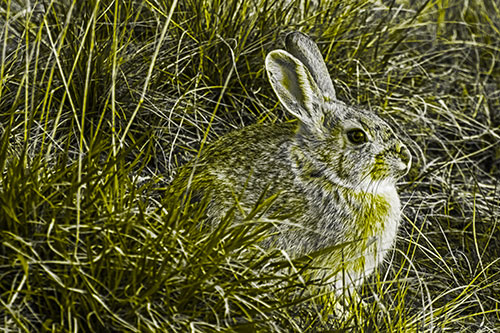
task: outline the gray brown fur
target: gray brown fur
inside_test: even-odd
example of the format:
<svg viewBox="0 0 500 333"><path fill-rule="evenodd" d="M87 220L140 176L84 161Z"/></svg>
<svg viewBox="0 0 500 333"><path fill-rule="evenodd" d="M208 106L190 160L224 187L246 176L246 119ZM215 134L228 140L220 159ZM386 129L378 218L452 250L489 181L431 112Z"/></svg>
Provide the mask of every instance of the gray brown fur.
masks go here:
<svg viewBox="0 0 500 333"><path fill-rule="evenodd" d="M343 268L349 276L349 285L356 285L378 265L395 238L400 218L400 205L395 186L395 181L407 172L411 164L411 155L388 125L372 112L348 106L336 99L331 80L317 46L306 35L296 32L286 38L287 51L279 50L273 51L266 57L266 67L272 87L285 108L298 118L298 122L269 125L256 124L228 134L209 146L200 156L184 166L171 186L172 193L184 193L188 187L196 196L211 195L208 213L214 224L237 202L247 214L263 192L268 196L278 194L277 199L263 218L276 222L275 235L268 244L298 255L348 242L344 247L323 255L317 262L332 271L331 283L341 288L339 273ZM351 136L354 131L367 141L355 144ZM244 216L238 213L235 221L241 221Z"/></svg>

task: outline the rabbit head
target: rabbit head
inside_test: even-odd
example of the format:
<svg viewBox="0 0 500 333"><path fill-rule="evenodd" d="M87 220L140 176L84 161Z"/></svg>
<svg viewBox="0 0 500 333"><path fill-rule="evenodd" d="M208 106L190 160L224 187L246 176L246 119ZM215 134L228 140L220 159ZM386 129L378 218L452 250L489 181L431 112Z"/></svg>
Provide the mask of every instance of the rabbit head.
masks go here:
<svg viewBox="0 0 500 333"><path fill-rule="evenodd" d="M411 156L407 148L397 137L388 124L372 112L349 106L336 99L335 91L325 63L316 44L304 34L295 31L286 37L286 50L275 50L269 53L266 59L266 68L271 85L283 106L300 121L291 153L295 159L298 171L303 177L328 179L332 183L355 190L375 192L386 182L392 184L407 173L411 164Z"/></svg>

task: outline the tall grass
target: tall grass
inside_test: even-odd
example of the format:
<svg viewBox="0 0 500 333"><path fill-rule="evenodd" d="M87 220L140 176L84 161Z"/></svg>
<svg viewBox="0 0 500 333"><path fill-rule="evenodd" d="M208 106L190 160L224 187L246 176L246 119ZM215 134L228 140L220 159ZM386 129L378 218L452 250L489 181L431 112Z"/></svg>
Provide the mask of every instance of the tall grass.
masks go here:
<svg viewBox="0 0 500 333"><path fill-rule="evenodd" d="M500 321L500 187L500 7L493 0L441 1L296 0L162 1L61 0L41 1L1 0L0 5L0 327L6 331L318 331L322 330L409 331L495 331ZM405 215L397 244L386 265L358 290L362 301L350 302L350 310L341 315L323 282L307 280L308 260L293 260L284 252L259 248L259 241L268 236L269 226L261 221L238 226L231 223L232 211L212 234L203 229L205 199L189 207L163 198L177 169L205 145L229 131L257 122L279 122L287 120L263 73L264 56L271 50L282 45L284 32L301 30L314 37L323 53L340 99L372 109L394 125L413 151L414 167L400 186ZM256 209L266 209L264 201Z"/></svg>

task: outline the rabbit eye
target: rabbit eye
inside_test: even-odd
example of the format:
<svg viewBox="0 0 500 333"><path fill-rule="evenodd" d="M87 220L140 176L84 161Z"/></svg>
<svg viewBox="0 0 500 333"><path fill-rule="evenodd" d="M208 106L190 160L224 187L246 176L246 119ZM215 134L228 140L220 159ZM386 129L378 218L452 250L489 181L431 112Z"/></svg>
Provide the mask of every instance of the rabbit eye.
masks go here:
<svg viewBox="0 0 500 333"><path fill-rule="evenodd" d="M352 129L347 132L347 137L351 143L358 145L367 142L367 136L364 131L363 131L359 129Z"/></svg>

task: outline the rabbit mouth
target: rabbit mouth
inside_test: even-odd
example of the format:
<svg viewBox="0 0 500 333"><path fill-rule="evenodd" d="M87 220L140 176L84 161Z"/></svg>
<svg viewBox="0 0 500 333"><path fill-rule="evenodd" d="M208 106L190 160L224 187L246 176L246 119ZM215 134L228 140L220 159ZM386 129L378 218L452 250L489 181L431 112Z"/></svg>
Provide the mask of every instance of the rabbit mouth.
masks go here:
<svg viewBox="0 0 500 333"><path fill-rule="evenodd" d="M399 178L404 176L409 172L411 165L411 159L401 158L397 158L390 162L393 175L394 174L395 178Z"/></svg>
<svg viewBox="0 0 500 333"><path fill-rule="evenodd" d="M406 175L409 171L411 164L409 161L406 161L399 158L395 158L388 161L380 160L376 162L370 172L371 178L374 180L382 180L388 178L392 178L397 179L402 177Z"/></svg>
<svg viewBox="0 0 500 333"><path fill-rule="evenodd" d="M374 165L370 173L373 180L380 180L386 178L393 178L397 179L403 177L409 172L411 165L411 155L408 149L404 145L398 142L391 149L376 155Z"/></svg>
<svg viewBox="0 0 500 333"><path fill-rule="evenodd" d="M397 169L398 176L401 177L405 176L409 171L411 166L411 163L409 162L405 162L400 160L396 162L395 169Z"/></svg>
<svg viewBox="0 0 500 333"><path fill-rule="evenodd" d="M394 164L395 167L401 175L398 177L402 177L408 173L410 169L411 165L412 158L410 153L407 147L399 142L395 144L395 151L397 155L397 159Z"/></svg>

